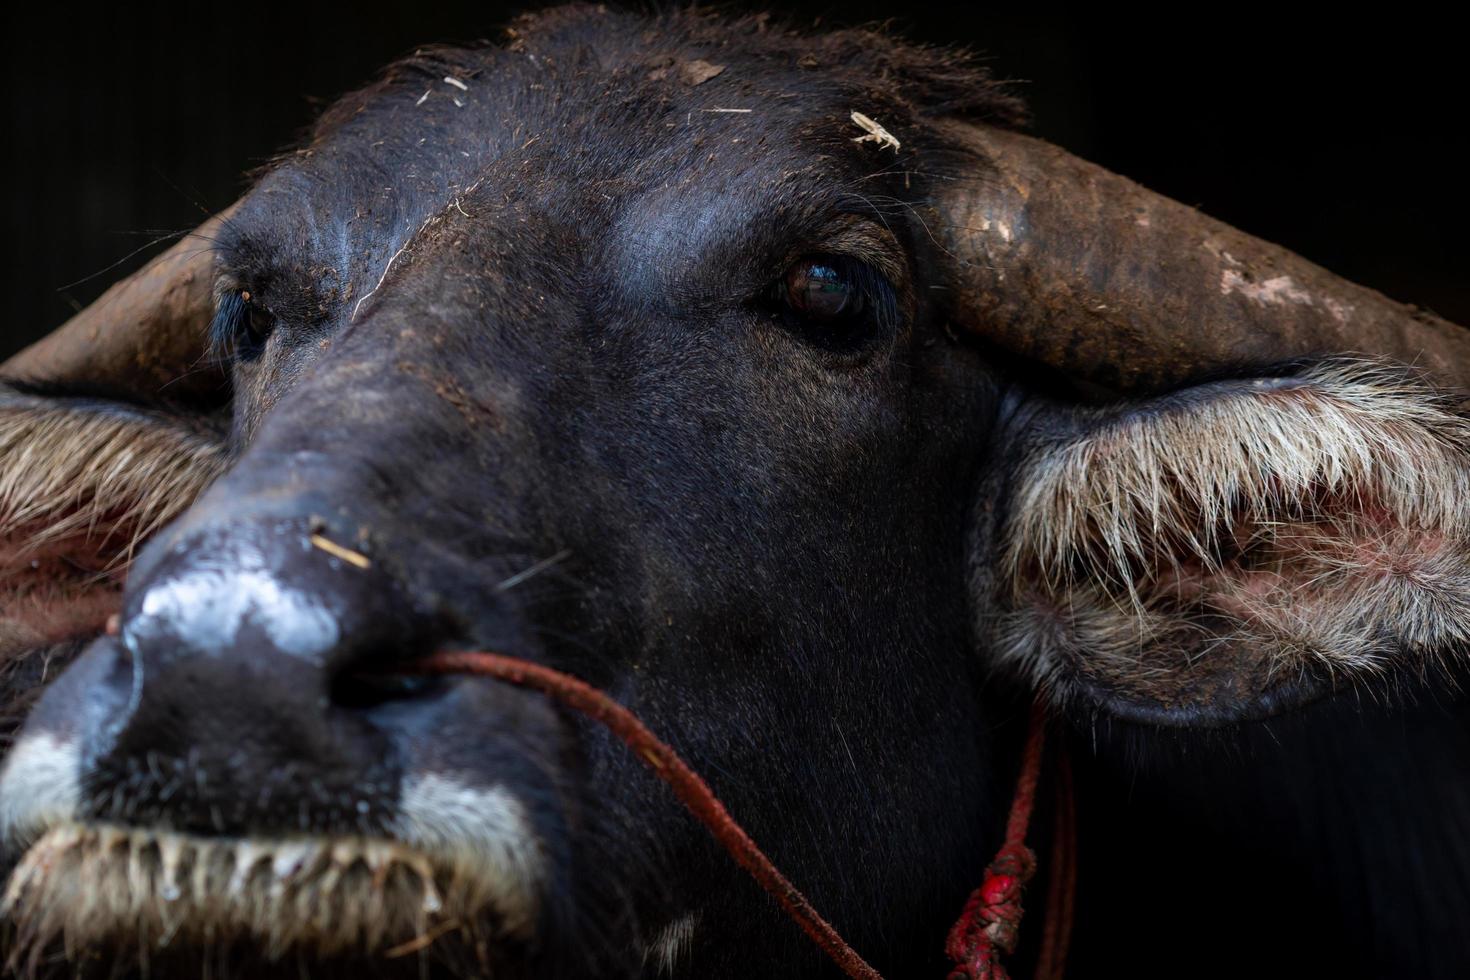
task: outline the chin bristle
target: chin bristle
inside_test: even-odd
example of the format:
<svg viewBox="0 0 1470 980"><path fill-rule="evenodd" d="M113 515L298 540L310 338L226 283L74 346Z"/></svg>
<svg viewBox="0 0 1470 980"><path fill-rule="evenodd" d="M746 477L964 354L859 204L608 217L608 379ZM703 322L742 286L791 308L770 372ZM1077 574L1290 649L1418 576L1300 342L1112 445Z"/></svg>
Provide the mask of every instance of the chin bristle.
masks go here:
<svg viewBox="0 0 1470 980"><path fill-rule="evenodd" d="M248 943L255 954L273 962L297 950L316 956L391 957L404 949L421 955L447 934L461 932L483 941L475 930L485 922L484 898L472 885L433 865L426 855L392 842L366 838L235 839L194 836L143 828L69 824L52 829L25 853L7 883L0 909L10 932L9 969L36 976L42 963L59 951L72 963L100 948L114 958L133 956L141 961L170 948Z"/></svg>

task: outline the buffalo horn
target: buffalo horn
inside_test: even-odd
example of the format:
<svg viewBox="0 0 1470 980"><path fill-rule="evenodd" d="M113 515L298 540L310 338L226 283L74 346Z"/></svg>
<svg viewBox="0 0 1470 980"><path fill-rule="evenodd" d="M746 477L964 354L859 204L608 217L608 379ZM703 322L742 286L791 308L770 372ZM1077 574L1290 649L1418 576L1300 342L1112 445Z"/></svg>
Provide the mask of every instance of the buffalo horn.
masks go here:
<svg viewBox="0 0 1470 980"><path fill-rule="evenodd" d="M213 252L210 245L227 219L227 213L210 219L139 271L112 286L101 297L46 336L0 365L0 377L31 382L75 385L130 396L141 400L220 401L224 392L224 376L206 357L206 330L213 304Z"/></svg>
<svg viewBox="0 0 1470 980"><path fill-rule="evenodd" d="M973 178L953 182L938 200L940 240L956 267L954 279L959 291L950 308L957 326L1007 351L1084 380L1125 393L1151 393L1202 378L1317 355L1356 354L1393 359L1416 366L1444 384L1462 390L1470 384L1470 331L1347 281L1285 249L1253 237L1040 140L990 127L953 124L950 134L982 161Z"/></svg>

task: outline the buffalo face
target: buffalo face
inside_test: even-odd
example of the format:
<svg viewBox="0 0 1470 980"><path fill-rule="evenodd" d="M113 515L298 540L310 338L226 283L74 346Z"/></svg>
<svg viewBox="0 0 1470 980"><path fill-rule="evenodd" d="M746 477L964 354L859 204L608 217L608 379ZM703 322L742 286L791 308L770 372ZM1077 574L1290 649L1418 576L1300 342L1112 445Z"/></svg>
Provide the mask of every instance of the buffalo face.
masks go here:
<svg viewBox="0 0 1470 980"><path fill-rule="evenodd" d="M54 944L76 958L193 975L200 962L249 962L252 969L620 976L661 969L707 976L815 974L818 959L619 744L535 696L477 677L423 678L415 662L439 649L489 649L555 665L607 690L680 748L790 875L882 969L937 971L942 929L983 866L1003 799L992 751L1006 747L1027 683L1064 703L1167 724L1208 724L1279 710L1404 663L1417 670L1458 648L1466 438L1452 404L1402 368L1302 356L1353 352L1462 365L1458 337L1286 255L1014 133L1016 105L965 62L863 33L810 38L683 15L652 21L578 7L519 23L507 47L423 52L328 111L303 149L284 158L228 213L146 272L9 368L34 383L5 389L6 547L13 655L97 637L36 706L0 781L0 817L20 863L6 894L20 962L42 966ZM142 378L200 364L205 326L231 396L198 377L172 392ZM1382 588L1329 578L1375 546ZM1130 278L1108 263L1122 248L1158 265ZM1303 580L1321 603L1270 619ZM152 537L129 565L114 624L101 628L134 543ZM77 395L81 383L125 390L132 406ZM1207 326L1213 339L1185 358L1176 332ZM865 140L855 110L895 137Z"/></svg>
<svg viewBox="0 0 1470 980"><path fill-rule="evenodd" d="M518 47L426 55L328 113L308 149L282 160L233 210L212 241L213 341L231 376L227 471L131 564L118 623L45 695L5 778L9 832L53 856L62 868L21 888L19 920L42 943L52 931L113 943L169 937L167 959L239 937L273 960L419 949L380 963L417 972L421 961L454 967L631 973L660 957L684 960L687 933L720 935L699 958L714 963L771 928L764 901L622 748L532 696L480 678L420 679L413 660L441 648L490 649L552 663L609 690L693 759L710 761L725 801L826 906L885 907L902 894L904 932L929 943L966 883L952 855L979 863L990 806L973 671L917 669L969 644L961 484L993 426L998 392L975 353L943 342L924 226L904 218L904 176L848 122L851 85L790 64L763 65L755 48L722 52L724 78L685 78L704 50L675 29L654 51L637 50L641 23L586 12L553 19ZM805 962L796 932L781 926L769 962ZM99 894L81 905L62 895L91 881ZM913 829L944 848L914 849ZM945 765L909 766L911 750ZM914 813L903 800L943 802Z"/></svg>

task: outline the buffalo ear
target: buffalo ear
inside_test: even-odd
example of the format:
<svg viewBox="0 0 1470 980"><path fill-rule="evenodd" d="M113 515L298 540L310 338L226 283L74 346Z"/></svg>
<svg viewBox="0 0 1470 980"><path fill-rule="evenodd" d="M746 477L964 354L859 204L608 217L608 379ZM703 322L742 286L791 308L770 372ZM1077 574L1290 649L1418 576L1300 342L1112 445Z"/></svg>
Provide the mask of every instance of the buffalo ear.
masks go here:
<svg viewBox="0 0 1470 980"><path fill-rule="evenodd" d="M223 436L202 421L110 402L27 393L12 386L0 385L0 666L32 650L99 633L118 603L123 574L138 544L189 505L223 468L227 455Z"/></svg>
<svg viewBox="0 0 1470 980"><path fill-rule="evenodd" d="M983 639L1061 699L1097 705L1130 717L1173 724L1218 723L1271 712L1339 687L1453 663L1470 649L1470 440L1455 397L1443 397L1405 371L1323 359L1352 355L1412 365L1460 398L1470 386L1470 331L1395 301L1036 139L990 126L945 119L935 135L972 162L935 196L935 228L947 267L949 316L957 331L1069 380L1148 401L1094 414L1058 407L1040 414L1054 425L994 498L1010 502L992 515L981 508L972 568ZM1190 388L1201 379L1272 374L1288 360L1320 366L1292 376Z"/></svg>
<svg viewBox="0 0 1470 980"><path fill-rule="evenodd" d="M1405 369L1342 361L1319 363L1290 376L1211 384L1108 411L1055 409L1050 433L1034 440L1009 492L996 575L987 583L1002 613L986 621L988 646L1017 664L1056 699L1155 724L1207 725L1269 715L1339 689L1376 685L1457 665L1470 651L1470 427L1450 399L1418 381Z"/></svg>

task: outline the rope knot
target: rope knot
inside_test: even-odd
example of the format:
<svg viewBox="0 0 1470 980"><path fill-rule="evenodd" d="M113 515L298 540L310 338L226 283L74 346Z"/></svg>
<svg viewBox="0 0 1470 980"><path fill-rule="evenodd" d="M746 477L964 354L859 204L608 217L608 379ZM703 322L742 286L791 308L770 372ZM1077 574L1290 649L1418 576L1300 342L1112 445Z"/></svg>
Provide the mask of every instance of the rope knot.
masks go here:
<svg viewBox="0 0 1470 980"><path fill-rule="evenodd" d="M1006 843L988 867L982 883L970 896L946 943L946 951L956 965L948 980L1007 980L1008 975L1000 959L1001 955L1013 952L1019 939L1019 927L1023 911L1021 900L1023 890L1035 870L1036 860L1033 852L1022 843Z"/></svg>

